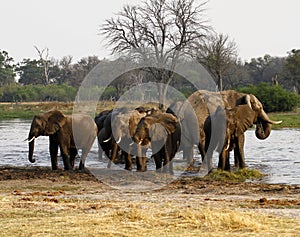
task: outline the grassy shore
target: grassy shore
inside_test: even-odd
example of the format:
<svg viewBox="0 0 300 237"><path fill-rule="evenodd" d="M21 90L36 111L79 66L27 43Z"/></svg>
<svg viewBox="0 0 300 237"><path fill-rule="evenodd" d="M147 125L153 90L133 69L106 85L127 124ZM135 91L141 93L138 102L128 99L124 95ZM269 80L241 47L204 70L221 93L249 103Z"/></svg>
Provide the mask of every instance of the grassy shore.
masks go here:
<svg viewBox="0 0 300 237"><path fill-rule="evenodd" d="M0 119L12 119L16 118L27 119L32 119L34 115L51 110L52 109L57 109L61 111L66 114L70 114L73 112L74 102L27 102L25 103L0 103ZM279 113L270 113L269 115L272 120L281 120L284 122L280 125L276 125L276 128L300 128L300 109L291 112ZM113 108L113 102L107 102L103 102L98 104L95 112L99 112L103 110Z"/></svg>
<svg viewBox="0 0 300 237"><path fill-rule="evenodd" d="M67 172L62 170L54 171L49 168L43 167L15 168L0 167L0 213L1 236L161 236L208 236L299 236L300 232L300 200L300 186L273 185L244 182L218 181L209 181L191 177L182 177L157 190L142 192L137 190L115 189L101 182L88 172Z"/></svg>

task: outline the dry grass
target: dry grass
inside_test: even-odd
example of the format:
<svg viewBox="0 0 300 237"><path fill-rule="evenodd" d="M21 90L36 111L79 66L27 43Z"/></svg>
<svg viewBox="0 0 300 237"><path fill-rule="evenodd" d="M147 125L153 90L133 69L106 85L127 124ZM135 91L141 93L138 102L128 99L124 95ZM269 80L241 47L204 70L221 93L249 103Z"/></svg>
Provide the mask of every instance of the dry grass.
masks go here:
<svg viewBox="0 0 300 237"><path fill-rule="evenodd" d="M164 201L154 200L149 202L133 201L110 200L100 201L86 200L74 198L69 199L62 196L53 197L31 196L12 196L0 198L0 213L1 236L230 236L268 236L272 235L277 236L296 236L300 234L300 220L283 217L277 217L269 215L258 214L254 211L220 208L205 207L200 205L191 207L185 204L178 205L176 201Z"/></svg>

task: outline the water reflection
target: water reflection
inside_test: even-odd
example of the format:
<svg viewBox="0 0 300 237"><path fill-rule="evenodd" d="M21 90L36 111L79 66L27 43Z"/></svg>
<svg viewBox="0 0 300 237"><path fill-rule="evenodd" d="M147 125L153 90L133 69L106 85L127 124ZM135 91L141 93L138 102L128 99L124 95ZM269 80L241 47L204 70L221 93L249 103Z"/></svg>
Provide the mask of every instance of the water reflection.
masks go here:
<svg viewBox="0 0 300 237"><path fill-rule="evenodd" d="M264 182L273 183L300 184L300 161L298 157L300 153L300 129L283 129L281 130L273 130L269 138L265 140L258 140L255 136L254 131L246 131L246 143L245 147L246 163L249 167L261 170L264 173L269 175L264 178ZM49 151L49 141L48 137L39 137L36 141L34 155L37 163L31 164L28 160L28 143L23 140L27 138L31 121L15 119L16 120L8 120L0 121L0 153L2 158L0 162L1 166L9 165L16 166L51 166ZM97 145L96 141L88 157L86 165L92 167L106 167L106 163L99 161L97 155ZM214 163L217 164L217 154L215 154ZM63 166L61 159L59 159L59 166ZM78 160L76 164L78 167Z"/></svg>

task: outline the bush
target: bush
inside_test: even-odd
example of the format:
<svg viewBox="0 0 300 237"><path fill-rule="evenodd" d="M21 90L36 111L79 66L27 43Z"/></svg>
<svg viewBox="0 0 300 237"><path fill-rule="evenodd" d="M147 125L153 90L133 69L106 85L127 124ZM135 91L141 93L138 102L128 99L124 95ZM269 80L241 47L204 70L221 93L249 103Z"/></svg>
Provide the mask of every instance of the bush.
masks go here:
<svg viewBox="0 0 300 237"><path fill-rule="evenodd" d="M28 85L24 86L16 84L0 87L0 102L18 102L41 101L73 101L75 98L77 92L76 88L64 84L60 85L56 85L54 84L46 86L40 85Z"/></svg>
<svg viewBox="0 0 300 237"><path fill-rule="evenodd" d="M266 112L278 112L291 111L293 110L299 105L300 99L299 95L293 93L286 90L280 86L271 86L266 83L261 83L257 86L251 85L247 87L239 88L238 91L241 92L255 95L262 103Z"/></svg>

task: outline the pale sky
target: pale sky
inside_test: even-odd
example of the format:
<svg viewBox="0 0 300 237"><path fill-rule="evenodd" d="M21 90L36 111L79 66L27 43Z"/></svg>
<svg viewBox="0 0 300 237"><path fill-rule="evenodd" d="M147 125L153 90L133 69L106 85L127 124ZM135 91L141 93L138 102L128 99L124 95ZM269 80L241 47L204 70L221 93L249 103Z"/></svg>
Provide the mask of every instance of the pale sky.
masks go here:
<svg viewBox="0 0 300 237"><path fill-rule="evenodd" d="M25 58L37 58L36 46L40 49L49 48L50 56L60 60L63 56L72 55L75 62L83 57L96 55L100 58L109 57L109 53L99 34L99 26L107 19L111 17L120 10L125 3L136 4L142 2L138 0L112 0L108 1L92 0L79 1L69 0L0 0L0 49L6 51L18 62ZM236 0L210 0L207 4L205 13L216 32L228 34L237 43L239 56L243 60L248 61L252 58L256 58L268 54L272 56L286 56L287 52L295 48L300 49L300 31L298 27L300 20L300 0L279 1L275 0L254 0L250 1ZM204 1L196 0L199 4Z"/></svg>

